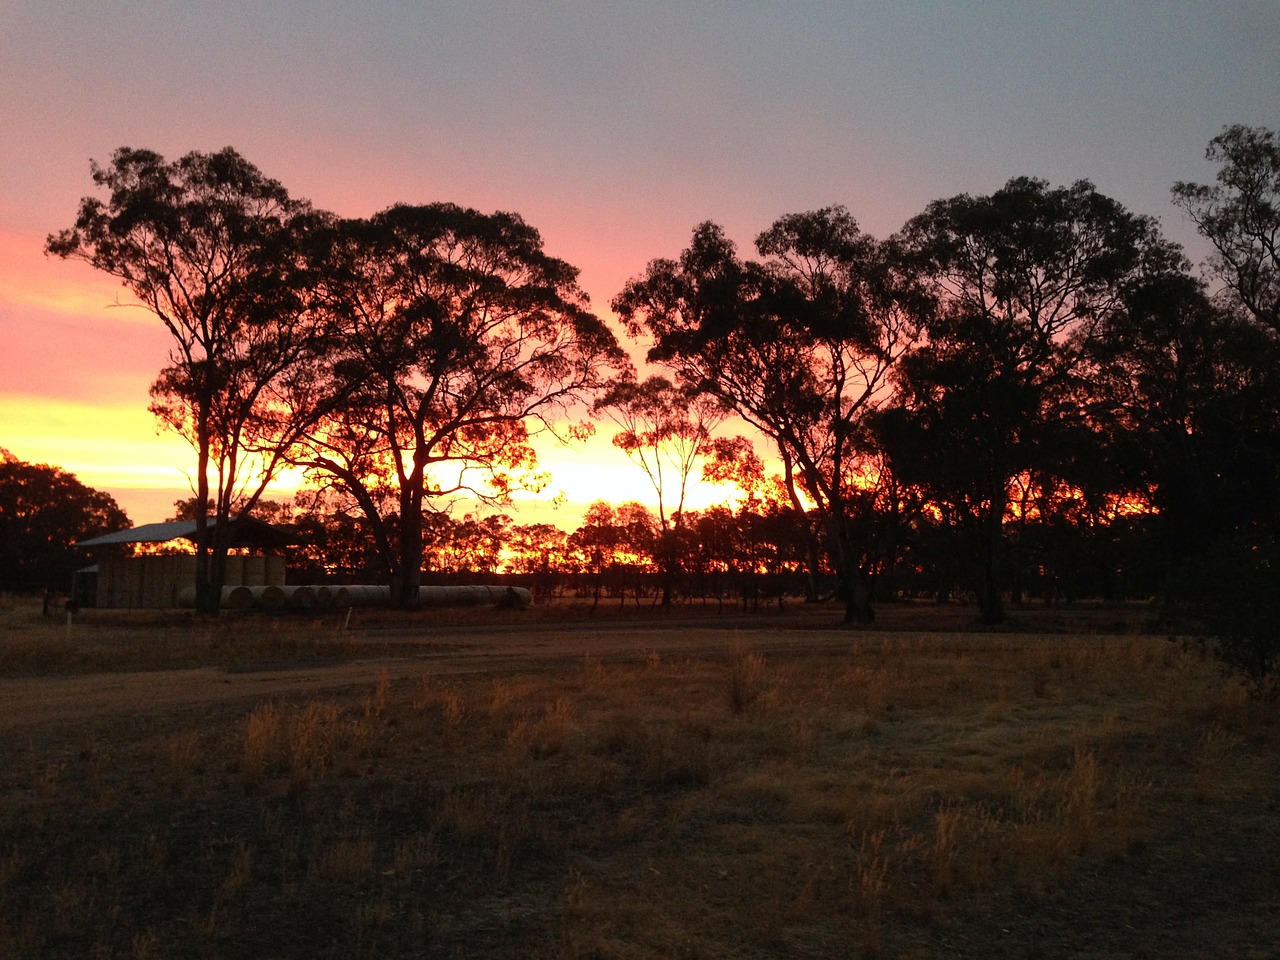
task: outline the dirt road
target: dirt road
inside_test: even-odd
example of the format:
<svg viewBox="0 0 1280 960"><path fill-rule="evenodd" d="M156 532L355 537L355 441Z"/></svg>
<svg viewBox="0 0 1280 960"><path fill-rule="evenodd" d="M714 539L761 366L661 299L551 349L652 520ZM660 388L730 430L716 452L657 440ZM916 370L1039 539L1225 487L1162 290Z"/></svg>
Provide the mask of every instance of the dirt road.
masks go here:
<svg viewBox="0 0 1280 960"><path fill-rule="evenodd" d="M305 698L319 693L375 684L384 669L392 680L415 679L423 674L448 675L538 670L581 662L587 654L602 661L639 660L653 652L662 657L721 654L741 624L728 619L710 626L705 622L648 624L602 624L523 627L467 627L444 631L373 630L364 635L371 646L371 655L337 663L290 665L242 672L210 667L191 669L64 676L0 678L0 733L49 724L126 715L158 714L202 704L258 701L271 698ZM751 621L753 645L814 643L813 630L762 626L759 619ZM827 635L824 642L842 642Z"/></svg>

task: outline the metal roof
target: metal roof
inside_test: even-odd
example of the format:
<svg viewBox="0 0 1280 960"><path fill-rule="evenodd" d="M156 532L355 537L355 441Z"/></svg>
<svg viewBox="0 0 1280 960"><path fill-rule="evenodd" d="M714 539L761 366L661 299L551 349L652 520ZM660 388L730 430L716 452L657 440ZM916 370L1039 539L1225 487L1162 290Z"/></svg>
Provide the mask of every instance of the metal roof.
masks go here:
<svg viewBox="0 0 1280 960"><path fill-rule="evenodd" d="M87 548L124 544L149 543L163 543L178 539L194 540L196 535L196 521L170 521L147 524L78 542L76 547ZM268 546L282 546L292 542L294 538L289 530L249 517L231 519L230 523L232 527L231 546L237 547Z"/></svg>

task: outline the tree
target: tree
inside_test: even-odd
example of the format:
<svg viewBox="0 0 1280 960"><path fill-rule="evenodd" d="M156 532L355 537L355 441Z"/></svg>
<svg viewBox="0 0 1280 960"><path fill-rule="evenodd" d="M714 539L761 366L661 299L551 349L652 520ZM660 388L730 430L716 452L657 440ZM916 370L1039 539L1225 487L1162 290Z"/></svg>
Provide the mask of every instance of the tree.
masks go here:
<svg viewBox="0 0 1280 960"><path fill-rule="evenodd" d="M1118 475L1120 488L1152 501L1160 538L1153 549L1168 575L1173 564L1201 562L1215 542L1253 530L1280 530L1280 344L1264 327L1210 299L1200 282L1184 274L1155 278L1126 294L1124 308L1111 314L1092 351L1093 378L1105 408L1099 418L1101 447Z"/></svg>
<svg viewBox="0 0 1280 960"><path fill-rule="evenodd" d="M368 583L385 577L381 556L376 551L364 515L336 491L330 488L299 490L295 496L295 526L298 532L298 542L289 552L295 564L313 577L337 576L338 582L355 583Z"/></svg>
<svg viewBox="0 0 1280 960"><path fill-rule="evenodd" d="M553 598L569 568L569 533L553 524L536 523L514 525L505 544L511 571L527 576L534 602L544 602Z"/></svg>
<svg viewBox="0 0 1280 960"><path fill-rule="evenodd" d="M468 513L460 520L455 520L446 513L438 512L430 515L428 527L425 533L425 550L434 570L439 572L492 574L497 572L504 546L512 537L512 518L504 513L480 518Z"/></svg>
<svg viewBox="0 0 1280 960"><path fill-rule="evenodd" d="M897 240L914 272L928 285L939 306L927 325L927 342L901 365L896 407L877 422L877 432L896 472L905 482L923 484L967 537L976 562L975 584L984 623L1003 621L1001 550L1011 480L1025 470L1046 469L1068 482L1090 454L1093 431L1084 386L1088 351L1106 318L1122 307L1125 293L1148 275L1176 272L1185 266L1179 250L1161 239L1153 220L1133 215L1085 181L1054 189L1042 180L1015 178L989 197L962 195L935 202L905 226Z"/></svg>
<svg viewBox="0 0 1280 960"><path fill-rule="evenodd" d="M596 610L602 590L606 587L616 589L621 601L625 603L627 583L633 586L635 599L638 606L642 587L642 574L648 567L655 554L656 537L652 514L644 505L633 501L623 503L615 509L608 501L598 500L589 506L579 527L568 538L568 548L577 555L579 567L590 576L593 595L592 611Z"/></svg>
<svg viewBox="0 0 1280 960"><path fill-rule="evenodd" d="M794 508L792 497L782 476L768 474L764 463L748 439L739 437L716 439L710 456L704 464L703 477L711 482L734 484L741 493L736 514L732 515L731 537L733 542L731 569L736 571L743 603L758 605L762 583L781 600L792 584L802 584L807 599L817 594L816 576L822 571L818 560L811 552L816 541L808 517Z"/></svg>
<svg viewBox="0 0 1280 960"><path fill-rule="evenodd" d="M694 467L711 451L712 439L711 432L726 416L725 410L713 398L688 387L679 388L663 377L653 376L641 382L625 377L597 402L596 410L605 412L621 429L613 438L613 443L644 471L657 496L660 563L663 572L662 607L670 608L676 578L680 570L679 546L684 525L685 502Z"/></svg>
<svg viewBox="0 0 1280 960"><path fill-rule="evenodd" d="M574 404L591 397L629 364L608 327L590 312L573 266L545 254L540 234L514 213L485 214L444 202L422 206L395 206L368 219L336 223L327 243L329 268L319 289L336 322L330 391L345 398L309 435L305 451L294 459L314 476L342 490L365 515L400 606L416 605L423 557L423 514L444 498L466 493L491 503L502 503L518 483L538 483L532 433L544 429L564 439L582 435L586 428L568 418Z"/></svg>
<svg viewBox="0 0 1280 960"><path fill-rule="evenodd" d="M1168 593L1167 610L1178 618L1178 623L1229 670L1240 675L1253 695L1271 704L1280 699L1280 634L1275 627L1280 616L1280 541L1255 536L1226 538L1212 547L1200 568L1185 568L1182 576L1175 578Z"/></svg>
<svg viewBox="0 0 1280 960"><path fill-rule="evenodd" d="M165 425L187 439L196 452L194 492L197 505L212 505L195 513L198 607L216 613L224 577L230 517L252 506L270 482L299 433L329 398L314 392L323 334L304 294L308 284L299 240L317 223L308 203L292 199L281 184L267 177L230 147L212 154L192 152L171 163L152 151L120 148L106 167L91 164L93 182L109 192L109 199L83 198L75 226L49 237L45 250L59 257L81 259L117 279L147 309L158 317L173 338L168 363L152 386L152 410Z"/></svg>
<svg viewBox="0 0 1280 960"><path fill-rule="evenodd" d="M73 475L53 466L27 463L0 448L0 589L22 592L46 589L69 590L73 573L84 561L74 548L76 542L130 527L129 518L110 495L87 487Z"/></svg>
<svg viewBox="0 0 1280 960"><path fill-rule="evenodd" d="M590 577L593 598L592 611L598 606L607 571L615 564L622 537L613 505L604 500L597 500L589 506L579 527L570 534L567 545L569 550L576 554L577 566Z"/></svg>
<svg viewBox="0 0 1280 960"><path fill-rule="evenodd" d="M614 307L634 335L645 330L655 341L648 357L673 369L682 383L713 396L770 439L776 447L795 509L801 514L811 507L819 519L846 604L846 620L868 620L872 615L850 520L853 478L865 447L864 418L885 400L888 372L914 342L924 301L894 263L889 249L861 233L853 217L841 206L783 217L755 240L762 262L743 262L719 227L707 222L696 229L691 246L676 260L656 260L615 299Z"/></svg>
<svg viewBox="0 0 1280 960"><path fill-rule="evenodd" d="M1195 338L1192 351L1174 355L1192 372L1194 391L1172 413L1184 413L1183 429L1157 431L1160 439L1194 449L1190 468L1173 474L1185 483L1169 485L1173 520L1183 520L1197 549L1174 576L1167 592L1171 609L1187 618L1222 663L1242 675L1256 695L1274 701L1280 694L1280 649L1274 624L1280 611L1280 494L1280 266L1280 143L1270 128L1229 126L1208 144L1207 159L1220 164L1216 186L1176 182L1171 192L1216 251L1208 262L1211 277L1223 285L1217 295L1219 315L1202 309L1192 316L1213 322L1184 325ZM1193 512L1201 512L1206 522L1187 524ZM1168 310L1154 311L1158 320L1170 315Z"/></svg>
<svg viewBox="0 0 1280 960"><path fill-rule="evenodd" d="M1179 181L1172 188L1174 202L1183 208L1216 251L1209 264L1212 275L1224 285L1228 299L1274 333L1280 333L1280 143L1272 129L1232 124L1210 141L1205 158L1220 164L1215 187Z"/></svg>

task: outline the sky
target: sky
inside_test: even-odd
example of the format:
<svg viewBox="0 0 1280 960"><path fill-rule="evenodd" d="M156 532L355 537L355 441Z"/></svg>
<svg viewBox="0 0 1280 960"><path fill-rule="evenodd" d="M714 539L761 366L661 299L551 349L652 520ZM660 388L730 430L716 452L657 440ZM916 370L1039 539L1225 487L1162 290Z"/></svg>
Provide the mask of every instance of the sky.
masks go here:
<svg viewBox="0 0 1280 960"><path fill-rule="evenodd" d="M1063 185L1084 178L1137 213L1155 216L1196 262L1208 251L1168 196L1175 180L1212 181L1204 147L1228 123L1280 127L1280 3L1275 0L956 0L721 2L326 0L59 0L0 0L0 446L27 461L55 464L114 496L137 524L162 519L190 489L191 449L158 429L147 409L149 386L167 359L168 335L111 280L83 264L44 257L45 237L73 224L80 197L93 193L89 161L107 162L117 147L149 148L168 157L231 146L293 193L342 216L366 216L395 203L455 202L482 210L515 210L542 233L548 253L574 263L598 313L652 258L678 255L699 222L716 220L747 253L755 236L781 215L843 203L872 236L887 237L935 198L991 192L1022 174ZM542 448L561 507L524 503L515 516L573 526L582 507L594 499L653 499L642 473L609 444L609 424L583 449ZM724 500L726 491L703 490L693 505Z"/></svg>

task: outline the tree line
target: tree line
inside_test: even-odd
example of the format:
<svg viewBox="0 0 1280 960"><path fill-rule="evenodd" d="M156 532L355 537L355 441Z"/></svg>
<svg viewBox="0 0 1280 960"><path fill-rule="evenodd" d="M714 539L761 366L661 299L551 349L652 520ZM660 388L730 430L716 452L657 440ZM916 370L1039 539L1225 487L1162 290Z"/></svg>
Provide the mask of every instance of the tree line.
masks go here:
<svg viewBox="0 0 1280 960"><path fill-rule="evenodd" d="M748 514L785 519L791 540L771 532L771 547L814 597L830 586L853 621L873 617L873 600L929 579L934 593L972 592L987 623L1003 621L1006 602L1072 569L1094 568L1094 589L1143 594L1232 547L1245 563L1276 536L1280 482L1280 280L1276 274L1280 146L1267 128L1230 126L1209 144L1215 184L1175 183L1171 195L1215 250L1199 273L1150 217L1134 214L1084 180L1063 187L1021 176L988 195L938 199L886 240L868 236L843 206L779 217L744 254L716 223L701 223L679 256L652 260L611 302L614 313L660 374L640 380L609 325L592 312L572 266L545 253L539 233L514 213L484 214L447 203L397 205L368 218L344 219L296 199L231 149L168 161L151 151L122 149L91 175L107 197L83 199L75 225L48 238L48 253L85 260L116 278L169 329L174 347L152 389L153 411L194 446L201 606L216 609L229 515L254 508L281 467L305 469L320 513L359 532L369 569L411 604L434 541L441 499L463 491L494 504L540 481L531 438L539 431L580 438L592 419L613 419L617 445L645 471L658 494L649 564L664 603L678 594L715 532L682 503L693 470L738 484ZM727 423L745 423L765 450L724 434ZM766 560L737 560L750 572L765 569ZM761 454L779 467L766 478Z"/></svg>

